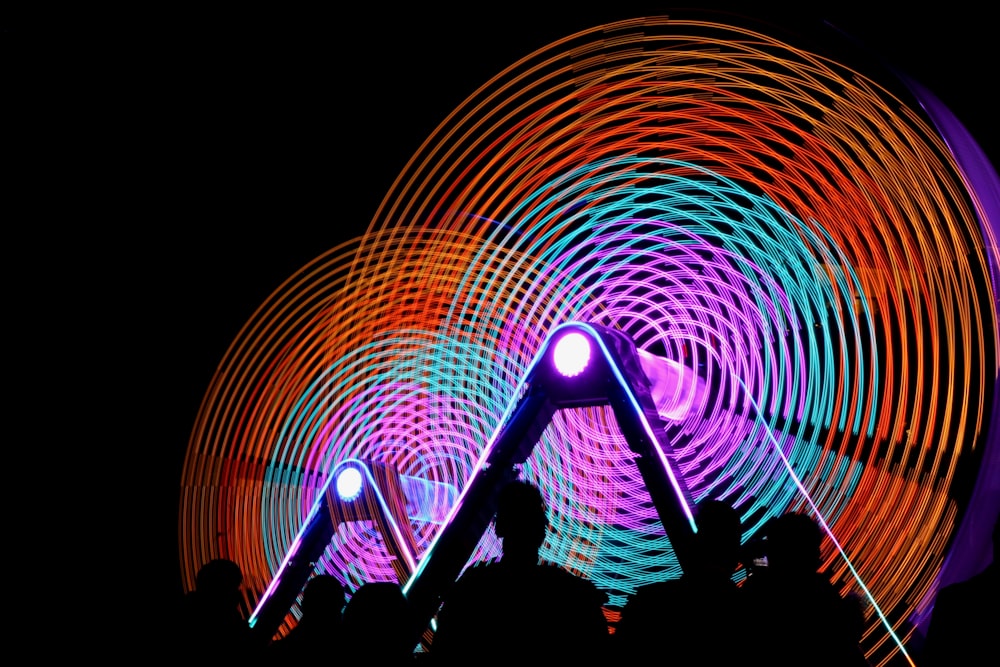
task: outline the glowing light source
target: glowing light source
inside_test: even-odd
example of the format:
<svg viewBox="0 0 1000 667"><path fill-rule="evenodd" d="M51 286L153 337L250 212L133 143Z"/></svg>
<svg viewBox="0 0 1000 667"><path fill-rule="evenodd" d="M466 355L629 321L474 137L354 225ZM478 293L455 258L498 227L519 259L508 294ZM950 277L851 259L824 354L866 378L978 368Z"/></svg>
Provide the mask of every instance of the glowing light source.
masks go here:
<svg viewBox="0 0 1000 667"><path fill-rule="evenodd" d="M279 630L321 556L330 546L334 535L346 525L360 522L372 528L382 539L382 551L389 557L395 570L395 578L400 581L407 579L416 567L415 556L416 544L407 510L416 505L409 500L400 476L392 467L351 458L340 463L316 496L290 547L257 603L248 620L251 629L269 639Z"/></svg>
<svg viewBox="0 0 1000 667"><path fill-rule="evenodd" d="M580 374L586 367L590 358L590 344L585 336L577 332L570 332L561 337L555 345L553 353L553 360L558 371L566 377L574 377Z"/></svg>
<svg viewBox="0 0 1000 667"><path fill-rule="evenodd" d="M362 488L363 478L361 473L357 468L351 467L347 467L338 474L336 481L336 490L341 500L348 501L352 500L360 494Z"/></svg>

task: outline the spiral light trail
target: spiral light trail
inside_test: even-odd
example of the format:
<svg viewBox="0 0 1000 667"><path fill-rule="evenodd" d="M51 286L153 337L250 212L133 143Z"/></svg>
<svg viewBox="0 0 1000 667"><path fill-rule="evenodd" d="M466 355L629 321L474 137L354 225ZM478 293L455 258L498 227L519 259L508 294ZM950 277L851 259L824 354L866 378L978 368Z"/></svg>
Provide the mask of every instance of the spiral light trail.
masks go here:
<svg viewBox="0 0 1000 667"><path fill-rule="evenodd" d="M990 269L997 243L952 152L903 84L861 57L852 66L747 27L693 19L649 17L594 27L553 42L495 75L448 116L407 163L363 235L320 256L278 288L240 332L217 370L193 430L182 479L180 553L186 582L207 559L224 554L244 567L250 604L264 591L333 467L349 457L392 465L403 475L461 488L548 331L566 320L592 321L627 332L641 350L694 369L710 389L704 400L670 425L681 471L695 498L726 498L741 510L748 538L769 518L789 509L817 512L830 532L824 563L843 592L864 592L870 602L864 647L874 665L904 659L913 616L928 606L948 543L961 520L959 467L984 449L997 374L997 318ZM553 525L543 555L592 579L610 593L609 619L638 585L678 575L679 568L610 409L584 408L558 412L527 463L523 474L543 486ZM395 578L381 535L363 522L340 529L316 569L335 573L353 591L362 581ZM426 548L440 525L415 519L417 545ZM498 554L498 541L488 532L472 557Z"/></svg>

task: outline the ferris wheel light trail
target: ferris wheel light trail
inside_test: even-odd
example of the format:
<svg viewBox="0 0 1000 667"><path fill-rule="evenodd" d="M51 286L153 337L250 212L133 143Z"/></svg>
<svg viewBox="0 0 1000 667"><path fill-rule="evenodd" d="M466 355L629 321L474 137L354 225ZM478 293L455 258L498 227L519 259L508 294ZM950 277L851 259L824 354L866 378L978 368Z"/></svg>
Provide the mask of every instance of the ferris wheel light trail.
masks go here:
<svg viewBox="0 0 1000 667"><path fill-rule="evenodd" d="M762 426L765 430L775 452L780 458L794 484L808 505L813 515L820 524L824 532L829 536L837 551L846 564L859 586L864 592L887 631L896 643L899 651L911 665L915 665L901 640L898 636L873 595L864 582L824 517L820 509L813 500L812 496L792 467L780 444L774 436L769 424L762 422ZM758 408L752 397L748 395L748 400L752 406L752 413L759 418Z"/></svg>
<svg viewBox="0 0 1000 667"><path fill-rule="evenodd" d="M479 460L473 474L415 570L403 587L416 617L432 621L438 605L469 559L468 547L480 538L493 514L499 489L515 475L514 468L526 462L557 411L587 406L610 405L636 458L635 463L658 510L660 521L684 566L692 556L691 537L697 532L688 489L674 471L673 453L658 415L657 407L633 341L619 332L596 324L573 321L559 325L547 336L519 383L519 389ZM600 354L593 358L591 349L596 348Z"/></svg>
<svg viewBox="0 0 1000 667"><path fill-rule="evenodd" d="M648 413L671 448L675 469L656 464L655 475L674 471L694 501L724 499L739 509L747 537L809 494L810 506L836 540L824 543L824 566L842 594L861 589L880 609L867 617L862 646L873 667L907 660L939 587L979 555L959 550L998 501L990 472L1000 459L1000 369L997 286L1000 179L967 131L930 92L850 45L828 51L830 34L775 33L755 20L680 13L603 24L558 38L497 72L443 118L402 169L361 235L323 253L281 284L247 321L217 366L191 433L182 475L178 533L183 584L193 586L198 567L212 557L229 557L244 567L246 606L256 608L337 466L353 458L386 468L453 494L454 504L427 502L415 518L398 506L400 528L417 562L425 561L463 489L484 471L484 452L526 388L521 382L548 334L567 322L590 322L631 339L639 367L651 377ZM556 410L521 465L521 475L548 491L553 531L541 554L607 590L609 623L639 586L678 577L682 568L620 422L624 408L582 403ZM362 582L404 577L381 529L346 521L314 565L354 589ZM469 558L495 558L500 540L486 530ZM288 633L301 611L294 607L276 633ZM604 355L595 344L581 379Z"/></svg>
<svg viewBox="0 0 1000 667"><path fill-rule="evenodd" d="M320 555L325 551L340 524L352 521L370 521L382 532L390 552L397 559L402 576L412 573L416 567L413 545L408 523L404 531L403 521L416 511L422 512L429 496L443 503L451 497L445 485L435 485L410 477L405 485L399 475L383 466L376 466L357 459L347 459L339 464L329 477L283 559L278 569L248 620L251 629L268 637L274 634L290 608L293 600L299 596ZM445 487L445 493L427 492L427 487Z"/></svg>

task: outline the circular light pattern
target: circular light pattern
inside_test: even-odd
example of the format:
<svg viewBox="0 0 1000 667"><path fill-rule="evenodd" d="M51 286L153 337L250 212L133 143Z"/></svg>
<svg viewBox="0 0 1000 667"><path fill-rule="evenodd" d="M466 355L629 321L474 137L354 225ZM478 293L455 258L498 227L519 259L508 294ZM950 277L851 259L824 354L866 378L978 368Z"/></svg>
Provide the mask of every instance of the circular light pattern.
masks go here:
<svg viewBox="0 0 1000 667"><path fill-rule="evenodd" d="M914 89L860 57L851 65L743 25L684 18L649 17L599 26L562 38L514 63L485 84L446 118L404 168L362 237L331 250L295 274L261 306L228 350L204 399L185 462L180 525L182 570L189 584L201 563L223 554L243 566L250 605L264 591L333 467L349 458L391 465L406 477L460 490L516 393L518 383L550 330L568 320L592 321L625 331L648 358L659 358L700 389L674 401L668 429L682 475L695 498L727 498L740 509L749 538L770 517L788 510L809 511L828 529L823 562L842 591L859 593L869 601L864 647L873 665L904 659L915 620L928 608L949 543L958 528L969 493L968 468L985 459L997 366L997 324L991 268L998 252L986 200L919 105ZM552 526L542 555L588 577L610 593L610 619L637 585L676 576L680 570L610 408L592 407L558 411L522 471L545 490ZM336 574L353 590L363 581L395 578L382 535L361 521L340 528L316 569ZM412 523L417 546L427 548L440 526L440 512L429 511ZM499 541L488 531L472 558L499 554Z"/></svg>
<svg viewBox="0 0 1000 667"><path fill-rule="evenodd" d="M590 346L586 336L576 332L570 332L561 337L556 343L553 353L553 360L558 371L563 375L570 378L579 375L586 367L590 358Z"/></svg>

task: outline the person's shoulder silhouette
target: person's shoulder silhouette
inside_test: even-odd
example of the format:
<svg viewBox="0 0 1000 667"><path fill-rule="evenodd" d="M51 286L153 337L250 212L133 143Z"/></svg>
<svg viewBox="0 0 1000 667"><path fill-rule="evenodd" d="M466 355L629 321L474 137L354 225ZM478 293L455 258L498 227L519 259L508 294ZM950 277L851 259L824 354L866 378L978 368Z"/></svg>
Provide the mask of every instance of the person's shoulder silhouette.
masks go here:
<svg viewBox="0 0 1000 667"><path fill-rule="evenodd" d="M695 508L697 531L694 543L694 557L680 578L641 586L629 598L622 611L614 637L615 650L626 662L640 661L647 655L682 655L699 654L706 664L736 664L742 651L742 646L736 634L742 626L741 599L734 577L740 562L742 532L740 515L728 502L706 499Z"/></svg>
<svg viewBox="0 0 1000 667"><path fill-rule="evenodd" d="M1000 626L1000 581L996 560L1000 547L1000 514L994 520L992 535L992 560L983 570L966 579L952 583L940 589L936 595L922 650L922 666L937 667L944 665L995 665L997 650L996 634Z"/></svg>
<svg viewBox="0 0 1000 667"><path fill-rule="evenodd" d="M338 654L347 662L357 661L380 665L410 664L414 662L417 639L414 634L415 621L408 601L400 585L395 582L365 582L354 592L344 609L341 630L342 640Z"/></svg>
<svg viewBox="0 0 1000 667"><path fill-rule="evenodd" d="M327 660L331 651L339 649L343 612L346 600L346 592L343 585L335 576L328 574L317 574L308 581L302 593L301 608L301 616L298 622L285 637L271 643L268 648L268 656L271 663L313 658Z"/></svg>
<svg viewBox="0 0 1000 667"><path fill-rule="evenodd" d="M821 570L823 529L815 519L804 513L787 512L769 521L765 528L766 567L747 578L741 589L748 627L748 664L765 664L775 666L808 664L818 666L863 667L869 665L860 646L865 620L858 598L841 596L834 585Z"/></svg>
<svg viewBox="0 0 1000 667"><path fill-rule="evenodd" d="M197 662L220 661L245 661L253 656L256 643L242 611L242 571L236 563L226 558L218 558L205 563L197 572L195 588L185 596L179 616L172 647L178 652L178 658Z"/></svg>
<svg viewBox="0 0 1000 667"><path fill-rule="evenodd" d="M497 560L476 563L467 568L443 601L430 651L435 664L465 664L484 653L500 663L516 659L573 661L580 659L594 660L606 654L609 629L603 609L607 595L590 581L554 564L540 561L539 553L549 527L545 501L539 489L528 482L517 480L505 485L499 492L493 530L502 543L502 556Z"/></svg>

